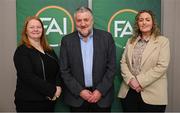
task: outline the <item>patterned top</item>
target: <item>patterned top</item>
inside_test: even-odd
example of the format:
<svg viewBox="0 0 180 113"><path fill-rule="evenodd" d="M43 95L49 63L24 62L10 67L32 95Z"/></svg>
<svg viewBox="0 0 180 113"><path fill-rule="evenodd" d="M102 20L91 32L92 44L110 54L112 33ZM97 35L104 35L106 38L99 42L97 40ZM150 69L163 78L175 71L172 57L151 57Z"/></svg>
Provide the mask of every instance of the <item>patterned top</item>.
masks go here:
<svg viewBox="0 0 180 113"><path fill-rule="evenodd" d="M132 69L133 69L132 73L135 77L136 76L140 73L141 69L141 64L142 56L143 52L146 47L147 43L149 42L149 38L143 39L139 36L137 38L138 41L135 46L132 54Z"/></svg>

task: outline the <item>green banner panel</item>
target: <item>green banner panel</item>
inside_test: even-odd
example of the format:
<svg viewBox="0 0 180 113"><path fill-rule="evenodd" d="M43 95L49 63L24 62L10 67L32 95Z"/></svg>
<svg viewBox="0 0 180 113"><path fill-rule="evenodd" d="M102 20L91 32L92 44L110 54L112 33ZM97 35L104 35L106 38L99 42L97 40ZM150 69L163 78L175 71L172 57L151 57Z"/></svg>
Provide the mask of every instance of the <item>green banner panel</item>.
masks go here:
<svg viewBox="0 0 180 113"><path fill-rule="evenodd" d="M92 8L94 15L95 27L98 28L103 29L112 33L113 36L116 44L117 64L117 70L114 83L115 85L115 98L114 102L112 106L112 111L122 111L120 101L119 97L118 99L117 97L120 85L120 84L122 80L120 73L120 61L122 54L124 50L125 45L129 37L131 37L133 29L133 27L135 16L137 13L137 11L144 9L148 10L152 10L155 14L157 18L158 25L160 26L161 24L161 0L92 0Z"/></svg>
<svg viewBox="0 0 180 113"><path fill-rule="evenodd" d="M16 6L17 26L17 42L19 42L21 35L21 33L23 26L24 21L27 16L31 16L35 15L39 17L40 17L43 22L46 33L47 39L50 45L54 48L56 53L58 54L59 50L59 45L62 37L65 35L74 31L75 26L74 28L73 14L76 9L81 6L88 6L88 0L16 0Z"/></svg>

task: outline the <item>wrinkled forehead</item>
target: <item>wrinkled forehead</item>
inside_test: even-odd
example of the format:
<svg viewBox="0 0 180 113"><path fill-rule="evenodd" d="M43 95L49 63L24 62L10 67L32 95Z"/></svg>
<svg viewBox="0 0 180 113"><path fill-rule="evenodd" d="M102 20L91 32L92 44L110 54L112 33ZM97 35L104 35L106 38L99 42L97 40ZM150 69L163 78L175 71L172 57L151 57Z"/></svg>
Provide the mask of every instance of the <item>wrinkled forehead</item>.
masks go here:
<svg viewBox="0 0 180 113"><path fill-rule="evenodd" d="M76 16L84 15L87 16L92 16L92 14L88 11L78 11L76 14Z"/></svg>
<svg viewBox="0 0 180 113"><path fill-rule="evenodd" d="M87 11L83 11L85 12L77 12L75 16L75 19L79 19L88 18L93 19L93 17L91 13Z"/></svg>

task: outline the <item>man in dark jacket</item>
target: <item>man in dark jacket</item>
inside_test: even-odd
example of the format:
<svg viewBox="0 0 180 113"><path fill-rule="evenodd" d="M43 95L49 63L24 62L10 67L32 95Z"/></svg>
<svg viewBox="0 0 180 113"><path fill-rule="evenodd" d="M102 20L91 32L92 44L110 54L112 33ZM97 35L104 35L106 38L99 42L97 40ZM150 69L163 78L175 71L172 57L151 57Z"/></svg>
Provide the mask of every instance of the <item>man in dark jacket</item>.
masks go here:
<svg viewBox="0 0 180 113"><path fill-rule="evenodd" d="M93 16L92 12L89 8L81 7L77 9L74 15L75 22L77 31L65 36L61 41L60 56L60 61L61 75L65 85L64 91L64 97L65 103L69 105L71 110L77 112L82 111L86 112L87 111L106 111L106 112L110 111L113 100L114 94L114 85L113 85L115 70L115 46L114 41L111 34L105 31L93 28Z"/></svg>

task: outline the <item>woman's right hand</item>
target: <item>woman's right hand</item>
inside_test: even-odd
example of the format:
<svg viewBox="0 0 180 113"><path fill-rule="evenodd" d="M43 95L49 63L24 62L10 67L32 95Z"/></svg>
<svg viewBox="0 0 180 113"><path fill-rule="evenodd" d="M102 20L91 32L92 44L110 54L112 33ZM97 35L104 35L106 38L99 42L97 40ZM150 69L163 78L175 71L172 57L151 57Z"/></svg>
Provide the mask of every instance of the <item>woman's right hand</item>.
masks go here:
<svg viewBox="0 0 180 113"><path fill-rule="evenodd" d="M129 85L132 89L136 90L136 92L138 92L142 91L142 88L139 83L138 80L137 80L134 78L130 80Z"/></svg>
<svg viewBox="0 0 180 113"><path fill-rule="evenodd" d="M58 99L60 95L61 95L62 89L60 86L56 86L56 90L55 95Z"/></svg>

